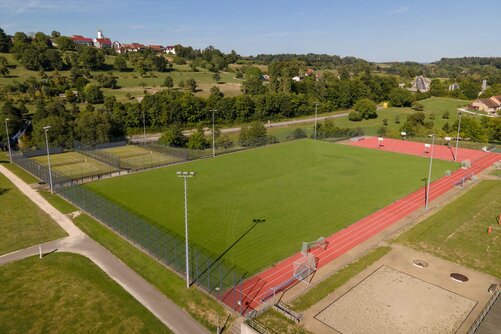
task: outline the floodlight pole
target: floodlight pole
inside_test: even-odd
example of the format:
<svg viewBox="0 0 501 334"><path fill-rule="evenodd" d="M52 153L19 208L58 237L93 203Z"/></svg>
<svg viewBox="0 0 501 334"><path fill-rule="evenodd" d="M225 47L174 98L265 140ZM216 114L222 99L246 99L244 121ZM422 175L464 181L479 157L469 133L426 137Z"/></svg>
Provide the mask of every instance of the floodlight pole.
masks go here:
<svg viewBox="0 0 501 334"><path fill-rule="evenodd" d="M9 119L7 117L5 120L5 126L7 139L7 143L9 152L9 157L11 165L12 163L12 155L10 143L10 139L8 129L8 123Z"/></svg>
<svg viewBox="0 0 501 334"><path fill-rule="evenodd" d="M145 148L146 146L146 141L145 126L145 113L144 110L142 114L143 118L143 142Z"/></svg>
<svg viewBox="0 0 501 334"><path fill-rule="evenodd" d="M51 126L44 126L43 129L45 133L46 145L47 156L48 162L49 180L50 189L52 194L54 193L53 186L52 175L51 171L50 152L48 142L48 137L47 133Z"/></svg>
<svg viewBox="0 0 501 334"><path fill-rule="evenodd" d="M431 177L432 169L432 163L433 159L434 147L435 134L430 134L432 135L428 135L432 138L432 144L431 149L430 160L428 177L427 181L426 198L425 207L425 211L429 210L428 209L429 204L430 188Z"/></svg>
<svg viewBox="0 0 501 334"><path fill-rule="evenodd" d="M190 287L189 260L189 249L188 226L188 219L187 186L187 178L195 176L195 172L178 172L176 173L178 177L183 177L184 179L184 209L185 231L185 244L186 266L186 285L188 289Z"/></svg>
<svg viewBox="0 0 501 334"><path fill-rule="evenodd" d="M457 130L456 144L454 157L454 161L457 161L458 147L458 142L460 133L461 119L462 114L460 111L458 114L459 115L458 132Z"/></svg>
<svg viewBox="0 0 501 334"><path fill-rule="evenodd" d="M212 112L212 145L213 157L215 157L215 111L217 110L211 110Z"/></svg>
<svg viewBox="0 0 501 334"><path fill-rule="evenodd" d="M315 123L314 128L314 138L316 141L317 137L317 112L319 103L317 101L315 104L315 120L314 125Z"/></svg>

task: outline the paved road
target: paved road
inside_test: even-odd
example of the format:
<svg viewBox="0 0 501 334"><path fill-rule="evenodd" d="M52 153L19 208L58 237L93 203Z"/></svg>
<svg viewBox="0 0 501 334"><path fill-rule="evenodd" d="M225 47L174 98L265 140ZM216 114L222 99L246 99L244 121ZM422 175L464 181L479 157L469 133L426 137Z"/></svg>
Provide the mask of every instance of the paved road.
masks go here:
<svg viewBox="0 0 501 334"><path fill-rule="evenodd" d="M46 254L55 251L71 252L86 256L98 266L175 333L210 333L184 311L167 298L159 291L107 250L89 237L75 226L71 220L56 209L39 194L6 168L0 165L0 171L17 187L65 230L69 236L65 238L41 244L42 252ZM0 256L0 265L39 254L39 244L28 248Z"/></svg>
<svg viewBox="0 0 501 334"><path fill-rule="evenodd" d="M288 121L277 122L269 123L265 123L265 128L279 127L283 127L298 124L311 123L315 121L315 118L306 118L308 119L303 119ZM334 115L317 117L318 122L322 121L326 119L333 119L342 117L346 117L349 113L342 113L340 114L336 114ZM158 141L162 134L163 133L153 133L151 134L146 134L146 141L151 142ZM226 128L220 129L221 133L231 133L240 131L241 127L233 127L231 128ZM143 136L141 135L130 136L130 140L133 142L143 142ZM186 136L190 134L195 130L187 130L183 132ZM212 134L210 130L205 131L206 135Z"/></svg>

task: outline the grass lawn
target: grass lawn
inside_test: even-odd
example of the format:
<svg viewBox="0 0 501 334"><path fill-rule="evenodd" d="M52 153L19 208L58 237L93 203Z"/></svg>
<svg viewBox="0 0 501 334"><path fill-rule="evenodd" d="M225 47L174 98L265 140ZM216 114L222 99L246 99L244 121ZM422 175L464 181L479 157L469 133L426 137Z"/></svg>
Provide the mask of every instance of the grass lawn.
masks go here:
<svg viewBox="0 0 501 334"><path fill-rule="evenodd" d="M227 250L235 241L240 240L225 254L225 259L252 274L300 250L301 242L314 240L321 236L327 236L419 188L422 183L421 179L427 174L428 159L311 140L301 140L187 163L87 184L88 188L101 194L150 220L153 224L170 229L183 236L184 231L183 214L183 181L176 176L176 171L183 170L196 171L199 175L189 180L190 241L202 246L217 255ZM433 175L441 176L448 169L454 169L456 165L442 161L437 161ZM258 218L267 220L253 228L252 220Z"/></svg>
<svg viewBox="0 0 501 334"><path fill-rule="evenodd" d="M378 117L375 119L364 120L357 122L351 121L346 117L336 118L334 121L336 125L340 127L353 128L359 127L363 130L365 135L377 135L378 130L383 124L383 120L387 118L388 124L388 129L399 132L400 128L404 124L407 117L415 112L412 108L387 108L378 111ZM458 117L457 112L457 108L467 105L469 101L446 98L431 98L419 101L424 107L424 111L429 121L430 115L434 114L434 129L440 130L447 121L452 126ZM268 129L268 133L273 134L279 137L284 134L288 134L297 128L303 128L309 135L313 130L313 123L294 125L288 127L274 128ZM442 116L445 111L449 111L449 119L443 119ZM399 115L400 123L395 123L395 118Z"/></svg>
<svg viewBox="0 0 501 334"><path fill-rule="evenodd" d="M152 314L88 259L80 255L65 253L55 253L40 260L37 256L0 266L0 283L2 290L0 297L0 333L102 333L106 332L119 333L171 333L168 329Z"/></svg>
<svg viewBox="0 0 501 334"><path fill-rule="evenodd" d="M216 314L218 314L220 319L226 319L229 315L227 311L217 302L206 294L195 288L190 289L186 289L185 280L107 228L89 216L84 213L74 219L74 223L83 231L93 239L105 247L117 257L149 282L175 303L186 311L203 325L212 331L216 330ZM41 195L62 213L66 214L79 210L68 202L56 195L53 195L48 192L41 192ZM29 180L33 177L15 165L11 165L6 163L5 166L17 174L20 178Z"/></svg>
<svg viewBox="0 0 501 334"><path fill-rule="evenodd" d="M4 254L34 245L66 236L66 233L45 213L40 209L23 194L2 174L0 174L0 206L1 210L0 227L0 254Z"/></svg>
<svg viewBox="0 0 501 334"><path fill-rule="evenodd" d="M489 236L486 229L490 226L498 226L496 219L501 212L501 181L491 180L482 182L445 207L435 214L417 225L408 232L399 237L396 241L407 246L436 255L443 258L477 270L482 271L497 277L501 277L501 230L495 231Z"/></svg>
<svg viewBox="0 0 501 334"><path fill-rule="evenodd" d="M52 170L66 177L75 179L108 173L116 170L116 169L106 164L77 152L67 152L63 153L50 155ZM31 158L33 160L44 166L48 165L47 157L44 155Z"/></svg>

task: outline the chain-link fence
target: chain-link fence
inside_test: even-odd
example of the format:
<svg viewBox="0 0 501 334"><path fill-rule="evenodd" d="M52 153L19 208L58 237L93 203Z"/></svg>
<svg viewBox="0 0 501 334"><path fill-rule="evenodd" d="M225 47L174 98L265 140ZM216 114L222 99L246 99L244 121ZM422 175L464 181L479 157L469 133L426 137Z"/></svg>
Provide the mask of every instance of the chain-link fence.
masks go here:
<svg viewBox="0 0 501 334"><path fill-rule="evenodd" d="M80 184L59 174L52 171L52 180L54 191L139 247L184 277L186 273L186 261L185 242L184 238L172 231L156 226L145 218L122 207ZM213 254L201 246L190 242L189 247L190 273L191 283L199 286L231 306L237 311L240 307L242 298L241 291L238 287L244 276L244 271L225 261L219 256ZM50 182L48 167L42 165L24 156L19 152L13 152L13 162L46 183Z"/></svg>

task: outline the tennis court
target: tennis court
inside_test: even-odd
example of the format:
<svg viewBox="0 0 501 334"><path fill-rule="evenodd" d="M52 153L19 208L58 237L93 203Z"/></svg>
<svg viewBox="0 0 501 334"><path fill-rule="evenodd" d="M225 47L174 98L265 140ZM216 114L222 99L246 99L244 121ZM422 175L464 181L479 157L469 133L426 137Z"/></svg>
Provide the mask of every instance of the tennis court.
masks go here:
<svg viewBox="0 0 501 334"><path fill-rule="evenodd" d="M184 160L179 157L157 152L148 147L144 147L133 145L128 145L124 146L114 147L99 150L116 156L120 159L120 167L126 169L139 169L165 165L171 163Z"/></svg>
<svg viewBox="0 0 501 334"><path fill-rule="evenodd" d="M52 170L66 177L73 179L83 178L98 175L109 173L115 171L116 169L106 164L77 152L67 152L63 153L50 155ZM32 157L31 159L44 166L48 165L47 156L43 155L43 156Z"/></svg>

